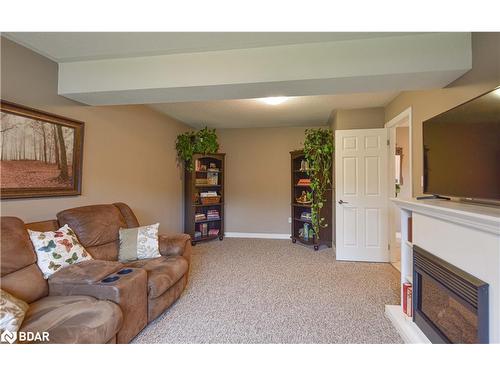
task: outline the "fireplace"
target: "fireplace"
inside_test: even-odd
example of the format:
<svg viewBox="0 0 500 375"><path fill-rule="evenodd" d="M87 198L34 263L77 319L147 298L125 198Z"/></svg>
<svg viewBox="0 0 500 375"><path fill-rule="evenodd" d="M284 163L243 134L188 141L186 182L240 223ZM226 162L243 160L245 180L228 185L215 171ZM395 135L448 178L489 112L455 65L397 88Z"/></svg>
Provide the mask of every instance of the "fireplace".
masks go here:
<svg viewBox="0 0 500 375"><path fill-rule="evenodd" d="M432 343L489 343L488 292L488 284L484 282L415 245L413 249L413 309L414 313L413 320Z"/></svg>

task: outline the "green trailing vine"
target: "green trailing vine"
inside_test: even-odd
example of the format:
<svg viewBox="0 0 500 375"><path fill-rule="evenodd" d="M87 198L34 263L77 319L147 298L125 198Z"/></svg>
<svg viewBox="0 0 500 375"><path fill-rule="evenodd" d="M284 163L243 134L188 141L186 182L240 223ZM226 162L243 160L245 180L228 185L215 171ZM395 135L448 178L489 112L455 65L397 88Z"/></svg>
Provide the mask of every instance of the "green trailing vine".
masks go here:
<svg viewBox="0 0 500 375"><path fill-rule="evenodd" d="M176 142L176 147L178 159L184 161L186 169L192 171L194 167L193 162L193 154L198 153L204 154L211 153L215 153L218 151L219 147L217 136L215 129L209 129L206 127L196 132L192 131L178 135Z"/></svg>
<svg viewBox="0 0 500 375"><path fill-rule="evenodd" d="M311 206L311 224L315 234L316 240L319 240L320 229L328 226L321 214L321 210L326 202L328 190L331 186L331 174L333 159L334 144L333 143L333 132L329 129L320 128L318 129L306 129L305 134L306 138L304 142L304 153L309 166L308 175L311 180L311 190L308 194L308 199L312 201Z"/></svg>

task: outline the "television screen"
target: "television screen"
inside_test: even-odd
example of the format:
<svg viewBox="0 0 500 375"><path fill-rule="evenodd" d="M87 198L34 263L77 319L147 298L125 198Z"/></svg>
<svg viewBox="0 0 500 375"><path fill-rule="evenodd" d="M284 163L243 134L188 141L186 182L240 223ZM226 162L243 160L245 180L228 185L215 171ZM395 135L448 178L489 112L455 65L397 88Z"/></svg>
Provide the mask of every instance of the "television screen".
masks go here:
<svg viewBox="0 0 500 375"><path fill-rule="evenodd" d="M490 92L430 119L423 123L424 167L424 194L437 194L447 196L488 200L500 200L500 87Z"/></svg>

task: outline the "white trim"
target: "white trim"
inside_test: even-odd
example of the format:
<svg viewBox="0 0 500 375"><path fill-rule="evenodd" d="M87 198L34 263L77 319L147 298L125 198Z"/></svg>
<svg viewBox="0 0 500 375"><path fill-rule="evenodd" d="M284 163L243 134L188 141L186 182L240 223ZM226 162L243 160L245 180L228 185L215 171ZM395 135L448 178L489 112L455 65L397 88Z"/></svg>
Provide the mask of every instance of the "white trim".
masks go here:
<svg viewBox="0 0 500 375"><path fill-rule="evenodd" d="M405 343L410 344L427 344L431 343L430 341L415 323L403 313L401 305L385 305L385 315L391 322L398 332L401 337Z"/></svg>
<svg viewBox="0 0 500 375"><path fill-rule="evenodd" d="M396 127L408 127L408 133L409 153L408 157L409 161L409 174L407 183L409 183L410 189L410 197L412 198L414 193L413 182L413 148L412 125L412 107L409 107L390 120L384 125L387 130L388 128L388 136L391 140L391 133L393 133L392 143L388 149L388 161L389 163L388 168L394 168L393 154L395 154L396 138ZM397 239L394 234L395 230L395 225L392 211L389 201L388 204L388 239L390 246L390 252L389 254L391 261L394 260L395 252L397 248ZM391 200L395 195L395 183L389 179L395 175L388 169L388 196Z"/></svg>
<svg viewBox="0 0 500 375"><path fill-rule="evenodd" d="M412 107L408 107L408 108L389 121L385 124L385 128L389 129L394 127L395 128L399 126L404 120L408 119L409 137L409 168L410 190L411 197L413 197L413 151L412 128ZM394 195L394 191L390 191L389 194L393 194L391 197ZM393 184L389 186L393 186Z"/></svg>
<svg viewBox="0 0 500 375"><path fill-rule="evenodd" d="M500 211L497 207L492 207L462 203L451 201L441 201L437 200L433 201L404 200L392 198L391 201L401 208L415 212L419 214L436 218L497 235L500 235Z"/></svg>
<svg viewBox="0 0 500 375"><path fill-rule="evenodd" d="M257 233L235 232L226 232L225 231L224 236L228 238L251 238L272 239L290 239L291 235L290 234L278 233Z"/></svg>

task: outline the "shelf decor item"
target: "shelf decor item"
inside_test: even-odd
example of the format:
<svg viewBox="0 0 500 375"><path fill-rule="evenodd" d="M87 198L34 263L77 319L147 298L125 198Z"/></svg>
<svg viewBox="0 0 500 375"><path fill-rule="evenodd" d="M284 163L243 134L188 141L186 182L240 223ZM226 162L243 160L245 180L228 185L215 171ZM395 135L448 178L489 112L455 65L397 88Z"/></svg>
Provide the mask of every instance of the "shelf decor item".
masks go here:
<svg viewBox="0 0 500 375"><path fill-rule="evenodd" d="M185 167L188 171L193 171L194 167L193 158L193 154L202 154L217 153L219 148L218 140L215 129L209 129L206 127L196 132L188 132L178 135L176 142L176 147L178 159L184 161ZM207 164L200 163L200 170L207 170Z"/></svg>
<svg viewBox="0 0 500 375"><path fill-rule="evenodd" d="M317 129L306 129L305 134L306 138L304 142L304 155L309 167L307 174L311 180L311 190L308 194L312 200L311 207L311 221L313 229L317 239L320 239L320 229L328 227L325 217L322 217L321 211L325 204L327 199L327 192L331 187L333 155L334 148L333 139L333 132L329 129L319 128Z"/></svg>
<svg viewBox="0 0 500 375"><path fill-rule="evenodd" d="M310 204L312 202L305 191L302 191L301 196L297 198L296 197L296 202L300 204Z"/></svg>
<svg viewBox="0 0 500 375"><path fill-rule="evenodd" d="M332 231L331 227L332 219L332 194L331 183L327 188L325 195L325 200L320 210L321 216L325 225L319 228L319 234L317 235L312 222L312 207L313 203L312 186L312 179L309 175L310 168L310 164L306 162L304 150L291 151L291 235L292 243L298 242L305 245L314 247L315 250L319 250L319 247L323 245L331 247L332 243ZM331 175L332 171L330 170L329 178L331 182Z"/></svg>
<svg viewBox="0 0 500 375"><path fill-rule="evenodd" d="M191 241L194 246L197 242L220 238L218 239L222 240L224 236L224 171L225 154L217 153L195 153L192 157L192 164L196 168L189 169L187 163L185 166L185 184L184 203L185 209L184 232L191 235Z"/></svg>

